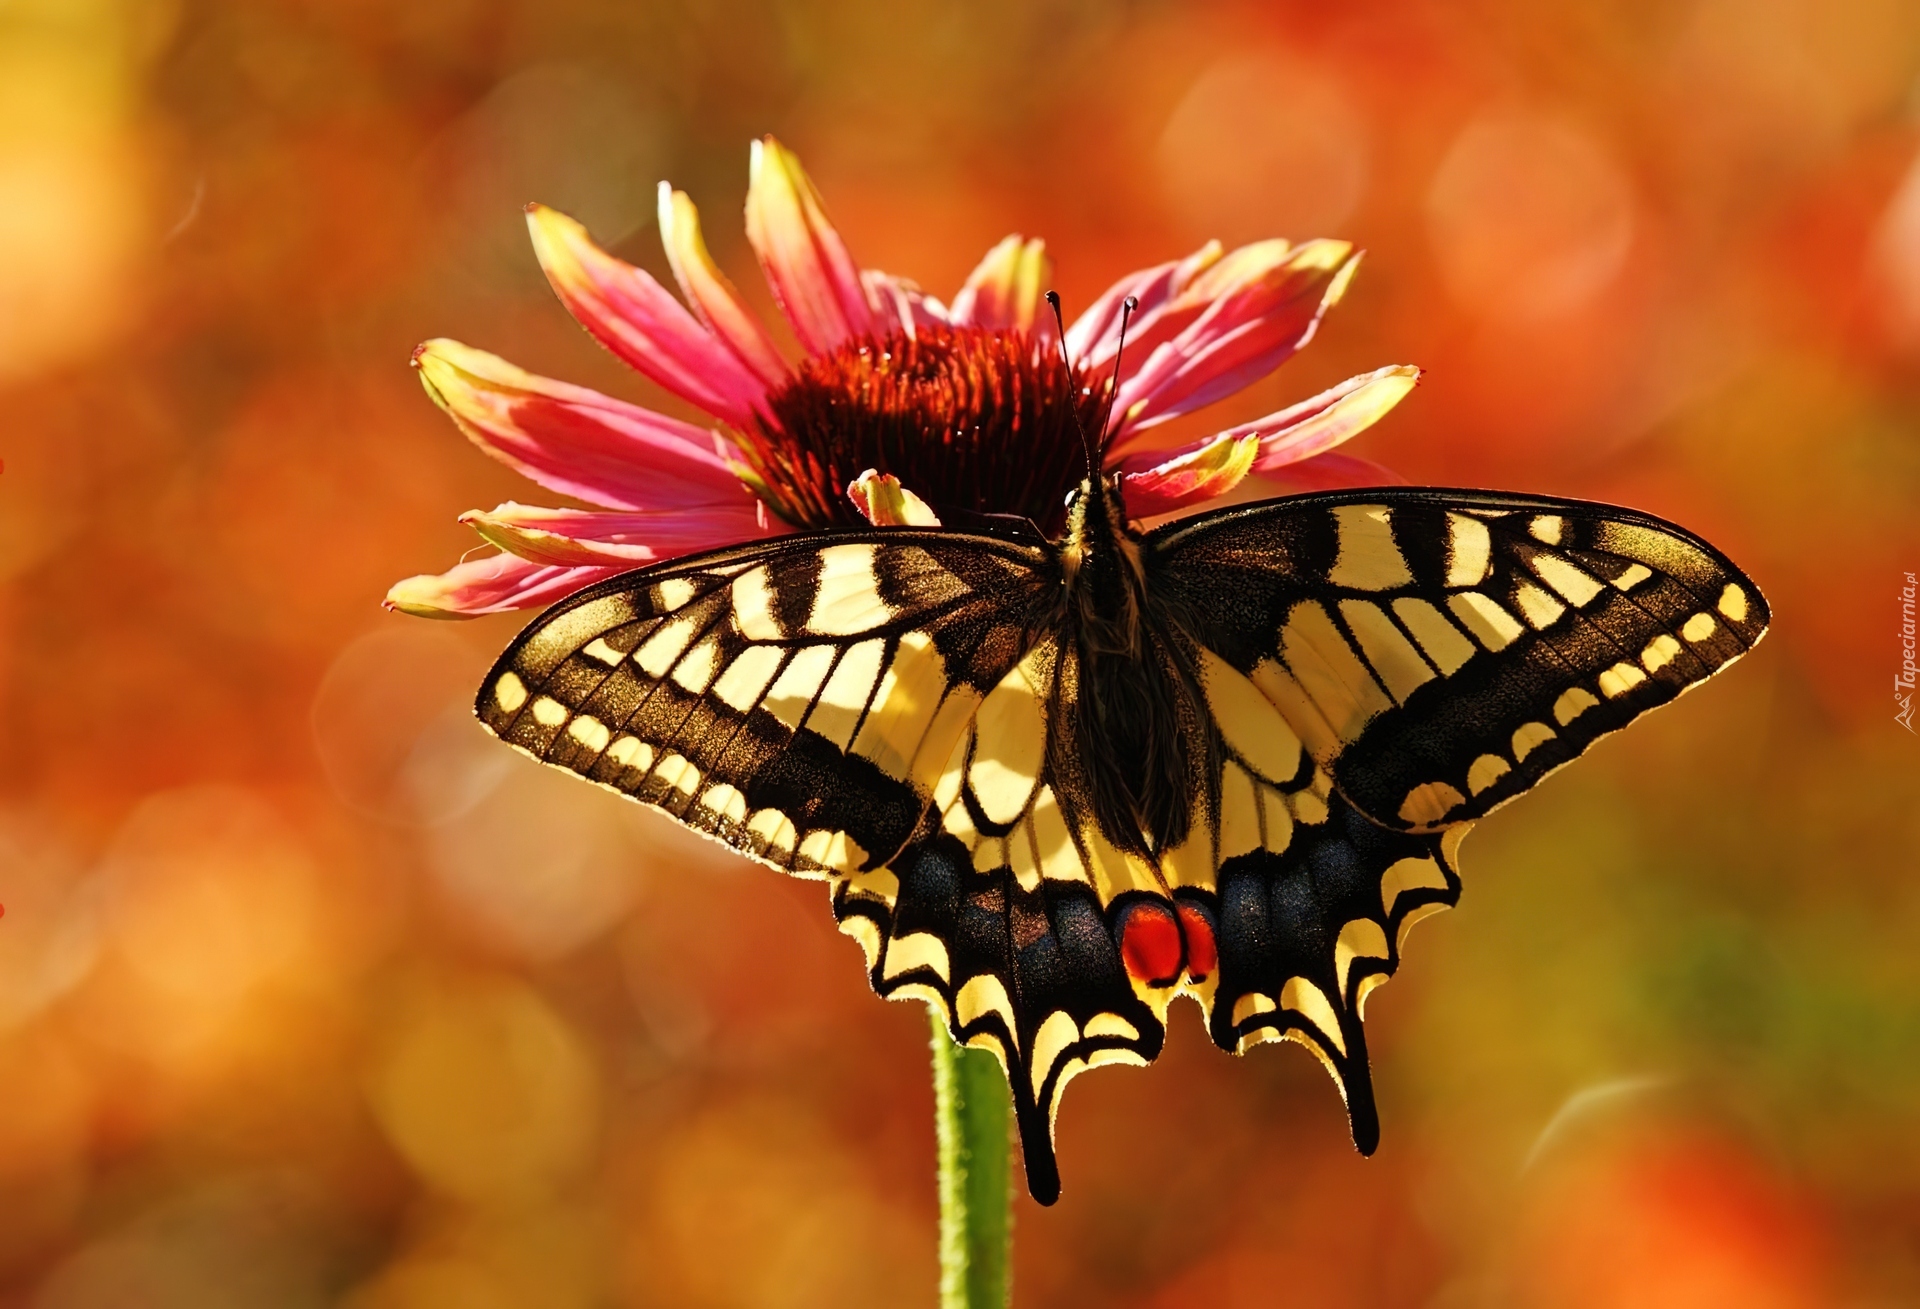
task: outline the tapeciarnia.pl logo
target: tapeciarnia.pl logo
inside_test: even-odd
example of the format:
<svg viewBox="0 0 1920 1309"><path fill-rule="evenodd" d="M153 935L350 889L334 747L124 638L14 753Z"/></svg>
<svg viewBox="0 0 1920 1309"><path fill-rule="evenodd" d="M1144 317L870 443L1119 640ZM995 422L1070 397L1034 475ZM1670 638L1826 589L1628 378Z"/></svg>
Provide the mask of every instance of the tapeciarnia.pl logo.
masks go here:
<svg viewBox="0 0 1920 1309"><path fill-rule="evenodd" d="M1901 591L1901 609L1900 642L1902 654L1901 667L1894 680L1894 698L1898 708L1894 719L1911 733L1915 732L1913 721L1913 699L1916 682L1916 633L1915 618L1916 578L1913 570L1904 573L1905 584Z"/></svg>

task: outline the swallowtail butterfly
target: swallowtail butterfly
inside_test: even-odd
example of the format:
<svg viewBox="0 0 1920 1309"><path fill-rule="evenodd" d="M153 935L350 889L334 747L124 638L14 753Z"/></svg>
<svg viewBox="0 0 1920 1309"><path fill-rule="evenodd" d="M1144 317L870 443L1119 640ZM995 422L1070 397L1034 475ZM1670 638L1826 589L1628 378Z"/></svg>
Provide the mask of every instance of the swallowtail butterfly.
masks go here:
<svg viewBox="0 0 1920 1309"><path fill-rule="evenodd" d="M1392 488L1296 496L1212 512L1143 532L1130 524L1116 481L1082 483L1059 541L909 528L799 535L679 560L614 578L560 603L520 633L485 680L476 709L487 728L530 755L623 793L782 871L827 882L839 928L861 944L874 991L933 1005L958 1041L993 1051L1008 1072L1032 1195L1047 1204L1060 1193L1051 1124L1067 1081L1091 1066L1150 1063L1161 1051L1170 1001L1191 995L1223 1050L1293 1039L1326 1063L1345 1098L1355 1145L1371 1153L1379 1136L1362 1021L1367 995L1397 970L1410 925L1458 901L1458 846L1471 824L1630 721L1712 675L1761 639L1769 613L1755 585L1705 541L1650 516L1596 504L1462 490Z"/></svg>

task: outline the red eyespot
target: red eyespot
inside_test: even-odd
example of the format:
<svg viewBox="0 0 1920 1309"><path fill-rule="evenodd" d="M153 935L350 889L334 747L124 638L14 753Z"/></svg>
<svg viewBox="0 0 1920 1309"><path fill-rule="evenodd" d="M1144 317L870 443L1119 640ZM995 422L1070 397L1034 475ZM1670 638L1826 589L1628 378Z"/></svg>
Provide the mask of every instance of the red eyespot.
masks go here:
<svg viewBox="0 0 1920 1309"><path fill-rule="evenodd" d="M1185 937L1187 957L1187 972L1195 982L1203 981L1215 971L1218 959L1217 944L1210 921L1199 906L1182 901L1178 906L1179 922Z"/></svg>
<svg viewBox="0 0 1920 1309"><path fill-rule="evenodd" d="M1179 978L1182 949L1181 931L1173 912L1161 903L1140 901L1129 909L1123 923L1120 946L1123 963L1132 977L1150 985L1163 986L1171 984Z"/></svg>

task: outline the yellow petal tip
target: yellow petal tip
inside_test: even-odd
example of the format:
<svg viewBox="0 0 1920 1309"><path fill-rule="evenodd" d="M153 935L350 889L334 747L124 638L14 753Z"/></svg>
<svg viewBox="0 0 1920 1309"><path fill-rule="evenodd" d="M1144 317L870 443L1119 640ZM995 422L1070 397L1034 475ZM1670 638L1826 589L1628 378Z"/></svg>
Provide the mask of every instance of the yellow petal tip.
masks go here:
<svg viewBox="0 0 1920 1309"><path fill-rule="evenodd" d="M1329 284L1323 298L1323 303L1329 307L1337 305L1344 297L1364 257L1364 251L1352 253L1338 269ZM1340 243L1349 251L1353 248L1345 243Z"/></svg>
<svg viewBox="0 0 1920 1309"><path fill-rule="evenodd" d="M443 620L463 620L469 616L449 609L435 601L442 593L438 578L433 575L418 575L403 580L391 586L382 601L382 608L416 617Z"/></svg>
<svg viewBox="0 0 1920 1309"><path fill-rule="evenodd" d="M928 505L911 491L902 486L896 477L869 468L847 487L847 493L861 514L876 526L940 527L941 522Z"/></svg>

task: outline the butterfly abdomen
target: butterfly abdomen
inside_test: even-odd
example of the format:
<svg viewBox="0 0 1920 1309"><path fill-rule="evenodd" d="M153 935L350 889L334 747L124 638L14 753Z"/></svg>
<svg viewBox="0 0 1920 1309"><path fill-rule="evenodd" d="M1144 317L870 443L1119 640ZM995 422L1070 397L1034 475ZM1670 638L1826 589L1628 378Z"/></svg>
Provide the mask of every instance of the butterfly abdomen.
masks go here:
<svg viewBox="0 0 1920 1309"><path fill-rule="evenodd" d="M1150 640L1144 656L1135 658L1081 650L1075 701L1062 703L1057 711L1069 726L1060 743L1073 751L1087 785L1087 799L1105 835L1118 848L1148 857L1185 841L1191 830L1200 762L1205 756L1204 741L1190 707L1182 703L1182 680L1162 641Z"/></svg>

